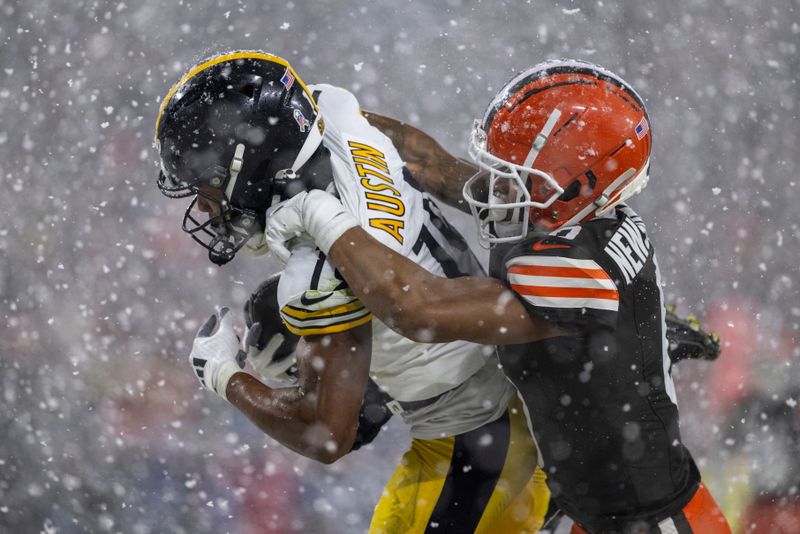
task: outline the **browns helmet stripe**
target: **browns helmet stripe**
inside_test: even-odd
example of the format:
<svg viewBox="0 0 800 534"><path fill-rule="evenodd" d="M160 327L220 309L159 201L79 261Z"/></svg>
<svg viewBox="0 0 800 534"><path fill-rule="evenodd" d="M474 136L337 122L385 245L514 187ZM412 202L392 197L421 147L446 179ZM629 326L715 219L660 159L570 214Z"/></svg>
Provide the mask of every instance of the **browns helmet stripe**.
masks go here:
<svg viewBox="0 0 800 534"><path fill-rule="evenodd" d="M650 123L646 108L641 98L635 90L622 80L603 68L586 62L575 60L555 60L544 62L518 74L506 84L507 89L501 92L487 108L482 124L483 130L488 131L488 126L501 106L512 96L534 81L547 76L561 74L576 74L587 75L609 83L619 88L633 99ZM545 87L535 89L525 94L515 106L519 106L532 95L544 90L574 83L592 83L587 81L576 80L568 82L561 82Z"/></svg>

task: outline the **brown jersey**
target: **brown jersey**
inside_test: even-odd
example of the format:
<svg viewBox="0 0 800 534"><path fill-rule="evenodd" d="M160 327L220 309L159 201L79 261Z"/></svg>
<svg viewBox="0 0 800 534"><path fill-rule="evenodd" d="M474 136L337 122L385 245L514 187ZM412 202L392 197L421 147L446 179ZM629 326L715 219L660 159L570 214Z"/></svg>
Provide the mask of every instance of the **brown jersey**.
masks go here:
<svg viewBox="0 0 800 534"><path fill-rule="evenodd" d="M493 275L505 281L532 314L545 318L572 334L534 343L502 347L500 356L506 373L522 393L528 407L554 499L564 511L589 529L606 531L633 520L653 520L669 516L688 502L699 483L699 473L679 434L677 405L665 332L665 310L655 254L641 219L629 208L621 204L610 216L529 238L507 249L493 251Z"/></svg>

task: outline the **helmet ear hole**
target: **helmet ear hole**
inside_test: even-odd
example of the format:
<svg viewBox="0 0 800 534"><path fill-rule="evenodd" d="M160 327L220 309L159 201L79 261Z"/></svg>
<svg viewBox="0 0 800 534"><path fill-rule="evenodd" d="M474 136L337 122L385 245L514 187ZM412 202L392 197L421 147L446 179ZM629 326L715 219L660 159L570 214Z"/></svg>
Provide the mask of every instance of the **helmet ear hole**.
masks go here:
<svg viewBox="0 0 800 534"><path fill-rule="evenodd" d="M591 170L590 170L585 173L586 179L586 183L582 184L579 178L572 181L569 185L565 187L564 191L558 198L559 201L567 202L574 199L582 192L582 189L585 185L586 189L583 193L585 195L594 190L597 182L597 178Z"/></svg>
<svg viewBox="0 0 800 534"><path fill-rule="evenodd" d="M558 198L558 200L566 202L571 200L577 197L581 190L581 185L580 181L576 179L569 184L564 190L564 191Z"/></svg>

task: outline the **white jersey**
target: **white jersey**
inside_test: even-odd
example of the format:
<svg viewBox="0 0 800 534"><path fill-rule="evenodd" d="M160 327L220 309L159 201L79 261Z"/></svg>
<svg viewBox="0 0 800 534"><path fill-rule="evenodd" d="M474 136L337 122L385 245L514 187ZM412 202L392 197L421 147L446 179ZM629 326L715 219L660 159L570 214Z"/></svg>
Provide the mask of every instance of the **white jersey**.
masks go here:
<svg viewBox="0 0 800 534"><path fill-rule="evenodd" d="M322 252L311 245L298 245L293 249L279 283L278 296L282 319L293 333L303 336L337 333L372 321L373 343L370 375L389 395L400 401L419 401L450 392L416 414L403 414L416 438L430 439L469 431L503 414L513 389L500 369L494 348L463 341L435 344L417 343L399 335L373 316L356 297ZM433 274L450 277L482 273L479 264L459 234L441 216L435 203L414 181L388 137L368 123L361 113L356 98L346 90L325 84L308 86L316 100L325 124L323 143L330 153L336 191L344 206L358 218L363 228L386 246L410 259ZM482 395L476 395L470 380L480 385Z"/></svg>

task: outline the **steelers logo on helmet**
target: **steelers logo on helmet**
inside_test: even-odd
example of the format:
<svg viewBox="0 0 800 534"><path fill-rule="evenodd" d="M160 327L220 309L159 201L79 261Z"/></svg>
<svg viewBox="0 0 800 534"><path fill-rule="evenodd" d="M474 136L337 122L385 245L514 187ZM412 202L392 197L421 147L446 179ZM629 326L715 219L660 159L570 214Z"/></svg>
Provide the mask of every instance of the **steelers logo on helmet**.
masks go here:
<svg viewBox="0 0 800 534"><path fill-rule="evenodd" d="M215 56L192 67L169 91L163 101L156 120L155 145L160 157L159 188L170 199L195 195L184 215L183 230L208 251L210 260L221 265L231 260L240 249L263 253L263 233L265 214L272 204L285 199L286 180L296 179L301 168L319 156L322 146L321 118L313 96L285 59L261 52L239 51Z"/></svg>
<svg viewBox="0 0 800 534"><path fill-rule="evenodd" d="M593 64L575 60L558 60L541 63L517 75L504 86L490 104L482 120L475 123L470 140L469 154L482 171L465 184L464 195L478 224L481 241L488 243L516 241L525 237L530 226L547 231L589 220L604 213L642 189L647 184L651 143L650 123L642 100L632 87L613 73Z"/></svg>

